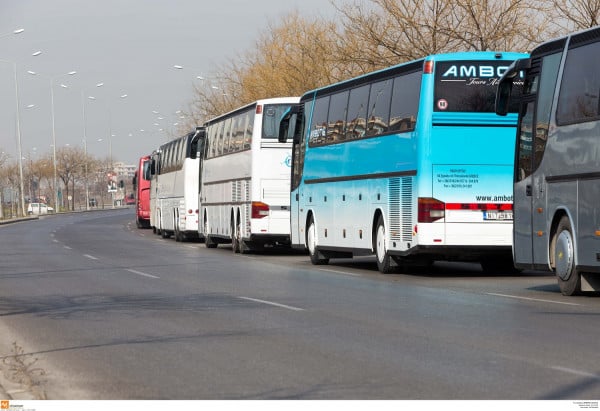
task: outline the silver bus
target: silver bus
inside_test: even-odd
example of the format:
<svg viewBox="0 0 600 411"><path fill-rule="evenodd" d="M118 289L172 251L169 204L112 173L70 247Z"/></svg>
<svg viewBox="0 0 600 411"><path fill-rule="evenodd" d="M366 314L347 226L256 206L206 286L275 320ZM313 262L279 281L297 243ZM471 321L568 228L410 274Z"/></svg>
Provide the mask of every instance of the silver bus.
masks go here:
<svg viewBox="0 0 600 411"><path fill-rule="evenodd" d="M514 183L514 213L513 254L515 266L522 269L549 270L555 272L562 295L574 295L586 292L600 291L600 26L542 44L533 50L529 58L515 61L500 80L496 102L497 114L506 114L509 103L517 98L520 108L517 132ZM512 84L524 78L522 94L511 99Z"/></svg>

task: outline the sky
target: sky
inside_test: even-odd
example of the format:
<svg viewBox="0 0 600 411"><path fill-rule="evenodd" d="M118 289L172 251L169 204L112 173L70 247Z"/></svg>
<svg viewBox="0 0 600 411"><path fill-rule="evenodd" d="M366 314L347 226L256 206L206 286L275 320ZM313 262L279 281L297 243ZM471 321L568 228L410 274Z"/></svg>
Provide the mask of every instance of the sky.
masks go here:
<svg viewBox="0 0 600 411"><path fill-rule="evenodd" d="M180 121L178 111L186 108L193 95L193 85L199 76L209 79L217 67L252 48L262 30L292 11L299 11L302 15L332 17L336 8L327 0L0 0L0 150L14 160L18 158L18 128L20 132L21 150L23 159L35 159L51 154L54 141L57 147L80 146L96 157L136 164L138 158L151 152L173 136ZM54 135L52 131L52 106L54 106ZM20 34L13 34L17 29L25 29ZM184 66L181 70L174 69L175 65ZM15 87L15 70L17 79L17 91Z"/></svg>

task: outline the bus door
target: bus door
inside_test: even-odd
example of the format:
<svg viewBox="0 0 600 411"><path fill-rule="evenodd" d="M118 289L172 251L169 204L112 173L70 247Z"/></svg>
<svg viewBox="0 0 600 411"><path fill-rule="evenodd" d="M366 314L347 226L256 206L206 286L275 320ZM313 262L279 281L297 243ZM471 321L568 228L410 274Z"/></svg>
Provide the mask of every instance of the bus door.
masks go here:
<svg viewBox="0 0 600 411"><path fill-rule="evenodd" d="M533 265L533 250L532 237L533 233L532 216L532 199L533 187L531 170L532 166L534 113L535 105L535 93L530 94L528 89L523 95L520 120L518 129L517 140L516 165L513 206L514 210L513 233L513 244L529 244L529 246L517 247L513 247L513 251L515 263Z"/></svg>
<svg viewBox="0 0 600 411"><path fill-rule="evenodd" d="M290 222L290 228L291 244L294 245L304 244L303 216L303 211L300 204L304 202L302 196L300 183L302 179L306 144L305 113L310 113L310 107L312 100L292 107L284 115L280 124L279 141L283 143L292 138L293 142L291 160Z"/></svg>

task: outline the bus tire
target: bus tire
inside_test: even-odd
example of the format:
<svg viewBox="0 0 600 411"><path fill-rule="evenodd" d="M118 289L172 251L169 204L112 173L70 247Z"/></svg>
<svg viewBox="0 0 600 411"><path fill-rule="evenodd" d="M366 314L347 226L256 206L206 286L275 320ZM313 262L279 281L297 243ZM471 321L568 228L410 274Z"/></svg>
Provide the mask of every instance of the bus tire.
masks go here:
<svg viewBox="0 0 600 411"><path fill-rule="evenodd" d="M210 249L213 248L217 248L218 244L218 243L214 241L208 233L208 226L207 221L205 221L204 228L205 228L204 233L205 231L205 247Z"/></svg>
<svg viewBox="0 0 600 411"><path fill-rule="evenodd" d="M560 290L563 295L568 296L577 295L581 293L581 276L575 265L575 257L576 253L573 233L569 218L564 215L559 222L553 242L554 246L552 251L554 259L555 272Z"/></svg>
<svg viewBox="0 0 600 411"><path fill-rule="evenodd" d="M239 220L235 223L232 219L231 227L232 245L232 249L233 253L240 253L241 251L241 236Z"/></svg>
<svg viewBox="0 0 600 411"><path fill-rule="evenodd" d="M307 235L307 245L311 262L314 265L325 265L329 263L329 258L323 256L317 249L317 237L316 226L314 222L314 218L311 216L308 224Z"/></svg>
<svg viewBox="0 0 600 411"><path fill-rule="evenodd" d="M386 248L386 234L384 221L381 215L378 220L377 227L375 233L375 237L374 241L375 245L375 251L377 263L378 268L381 273L386 274L390 273L392 270L392 259L388 252Z"/></svg>
<svg viewBox="0 0 600 411"><path fill-rule="evenodd" d="M239 242L240 246L240 251L238 251L242 254L247 254L249 253L254 249L248 245L247 242L240 238Z"/></svg>

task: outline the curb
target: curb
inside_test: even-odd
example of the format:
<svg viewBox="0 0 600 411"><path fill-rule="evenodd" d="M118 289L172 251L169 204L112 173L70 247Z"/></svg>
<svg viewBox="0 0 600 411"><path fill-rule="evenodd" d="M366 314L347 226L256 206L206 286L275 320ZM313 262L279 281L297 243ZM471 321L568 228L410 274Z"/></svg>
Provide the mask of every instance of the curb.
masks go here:
<svg viewBox="0 0 600 411"><path fill-rule="evenodd" d="M37 216L32 217L12 218L4 220L0 220L0 225L4 225L21 222L26 221L38 220L39 219L40 218Z"/></svg>

